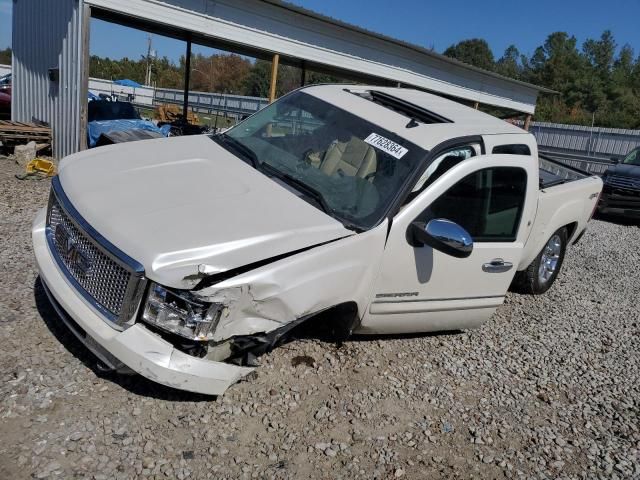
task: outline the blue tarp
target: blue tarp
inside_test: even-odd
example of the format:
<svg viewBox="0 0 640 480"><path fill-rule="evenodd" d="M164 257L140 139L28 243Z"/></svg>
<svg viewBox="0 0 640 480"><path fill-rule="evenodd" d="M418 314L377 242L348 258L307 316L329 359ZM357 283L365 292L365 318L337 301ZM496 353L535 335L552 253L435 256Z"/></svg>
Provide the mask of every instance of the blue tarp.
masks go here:
<svg viewBox="0 0 640 480"><path fill-rule="evenodd" d="M95 146L101 134L113 131L127 131L135 129L139 129L158 132L164 136L168 136L170 127L169 125L165 125L161 128L160 128L150 121L138 119L119 119L117 120L111 120L93 121L88 123L88 137L89 147L91 148Z"/></svg>
<svg viewBox="0 0 640 480"><path fill-rule="evenodd" d="M118 85L136 88L142 87L142 85L130 79L118 79L120 80L115 80L113 83Z"/></svg>

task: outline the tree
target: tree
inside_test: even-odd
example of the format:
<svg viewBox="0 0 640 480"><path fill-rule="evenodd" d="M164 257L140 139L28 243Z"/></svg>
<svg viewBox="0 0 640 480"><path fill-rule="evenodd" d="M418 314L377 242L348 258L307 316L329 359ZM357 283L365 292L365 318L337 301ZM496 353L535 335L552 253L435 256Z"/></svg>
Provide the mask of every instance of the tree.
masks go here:
<svg viewBox="0 0 640 480"><path fill-rule="evenodd" d="M3 50L0 50L0 64L5 65L11 65L12 63L12 51L10 47L8 47Z"/></svg>
<svg viewBox="0 0 640 480"><path fill-rule="evenodd" d="M451 57L471 65L488 70L493 70L495 66L493 54L487 42L483 39L476 39L465 40L451 46L444 51L444 55Z"/></svg>
<svg viewBox="0 0 640 480"><path fill-rule="evenodd" d="M617 45L610 30L606 30L601 36L600 40L589 39L584 42L583 47L583 51L587 59L599 77L604 81L608 80L613 67L616 49Z"/></svg>
<svg viewBox="0 0 640 480"><path fill-rule="evenodd" d="M244 90L247 95L261 97L267 97L269 94L270 79L271 71L271 62L260 60L256 60L249 74L245 80Z"/></svg>
<svg viewBox="0 0 640 480"><path fill-rule="evenodd" d="M496 62L495 71L500 74L510 78L518 79L522 76L526 59L519 51L515 45L510 45L505 51L502 57Z"/></svg>
<svg viewBox="0 0 640 480"><path fill-rule="evenodd" d="M232 54L217 54L206 57L200 54L192 58L192 67L191 88L195 90L215 92L240 94L244 92L244 87L246 83L246 77L248 76L252 66L250 61L238 55Z"/></svg>

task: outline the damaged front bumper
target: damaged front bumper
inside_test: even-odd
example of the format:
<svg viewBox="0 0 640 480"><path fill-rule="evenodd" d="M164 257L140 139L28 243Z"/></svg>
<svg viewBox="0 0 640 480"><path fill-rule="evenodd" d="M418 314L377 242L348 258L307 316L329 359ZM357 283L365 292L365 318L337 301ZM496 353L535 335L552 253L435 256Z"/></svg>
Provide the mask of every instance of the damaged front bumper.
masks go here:
<svg viewBox="0 0 640 480"><path fill-rule="evenodd" d="M217 395L222 394L231 385L252 371L252 368L242 367L191 356L177 349L170 343L148 329L142 323L137 323L123 331L118 331L108 325L99 313L85 301L69 283L59 269L48 248L45 232L45 210L43 209L34 220L32 232L34 251L46 293L52 298L54 307L60 312L63 322L67 324L75 335L104 363L113 368L122 369L123 365L153 381L170 387L202 394Z"/></svg>

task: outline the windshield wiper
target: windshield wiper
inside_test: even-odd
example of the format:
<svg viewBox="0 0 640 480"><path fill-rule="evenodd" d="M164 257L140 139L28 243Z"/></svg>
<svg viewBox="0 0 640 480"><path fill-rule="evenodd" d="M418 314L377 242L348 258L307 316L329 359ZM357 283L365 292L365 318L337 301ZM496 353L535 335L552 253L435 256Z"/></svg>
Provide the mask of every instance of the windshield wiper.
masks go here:
<svg viewBox="0 0 640 480"><path fill-rule="evenodd" d="M241 142L225 133L223 133L217 136L221 141L229 145L234 149L240 153L246 158L250 160L253 167L256 168L258 167L258 160L255 152Z"/></svg>
<svg viewBox="0 0 640 480"><path fill-rule="evenodd" d="M321 193L317 190L291 175L283 172L269 164L265 162L261 162L260 168L269 172L275 177L284 181L295 188L302 193L311 198L319 205L324 212L330 215L333 213L333 209L329 206Z"/></svg>

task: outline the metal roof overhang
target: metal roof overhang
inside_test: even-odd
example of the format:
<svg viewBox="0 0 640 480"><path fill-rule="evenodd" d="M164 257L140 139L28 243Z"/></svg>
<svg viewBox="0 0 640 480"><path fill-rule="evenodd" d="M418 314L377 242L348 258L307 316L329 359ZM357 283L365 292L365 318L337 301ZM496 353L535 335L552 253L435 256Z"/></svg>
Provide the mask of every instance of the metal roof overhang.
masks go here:
<svg viewBox="0 0 640 480"><path fill-rule="evenodd" d="M180 39L191 38L193 42L260 58L269 58L272 53L280 54L284 63L300 65L304 62L307 68L343 74L353 79L371 80L375 79L412 86L452 97L527 113L534 113L538 93L550 90L508 78L464 64L426 49L362 29L293 5L273 0L84 0L84 4L92 7L92 16Z"/></svg>

